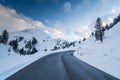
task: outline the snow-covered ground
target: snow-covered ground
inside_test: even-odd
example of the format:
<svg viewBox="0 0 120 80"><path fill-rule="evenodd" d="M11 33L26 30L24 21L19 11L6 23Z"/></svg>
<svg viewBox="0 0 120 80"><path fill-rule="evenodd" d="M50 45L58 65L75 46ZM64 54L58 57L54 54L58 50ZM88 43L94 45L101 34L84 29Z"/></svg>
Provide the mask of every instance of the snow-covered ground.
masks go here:
<svg viewBox="0 0 120 80"><path fill-rule="evenodd" d="M24 40L20 41L19 44L19 48L21 48L25 46L24 42L25 40L28 41L32 39L32 37L35 37L38 41L38 45L37 43L36 47L38 50L38 52L32 55L27 55L25 56L17 54L11 50L11 52L8 52L8 50L10 46L8 45L6 45L0 44L0 80L3 80L9 76L13 74L24 67L41 58L49 54L62 51L68 50L72 50L76 49L76 51L74 54L74 56L87 63L97 68L114 76L120 79L120 53L119 55L120 49L119 50L120 45L119 43L120 39L120 35L119 37L120 31L120 23L118 24L108 31L106 31L106 34L103 42L95 41L95 39L94 37L90 37L85 40L86 41L81 41L81 43L80 45L78 41L75 45L75 47L65 48L67 49L62 49L54 51L52 51L50 50L54 48L55 45L59 43L60 44L56 46L63 47L59 45L62 45L64 42L64 40L58 39L54 39L50 38L47 34L42 31L38 29L28 29L21 31L14 32L10 33L9 40L13 40L21 36L25 37L24 38ZM44 51L46 49L49 51Z"/></svg>
<svg viewBox="0 0 120 80"><path fill-rule="evenodd" d="M92 37L89 38L85 41L81 43L81 47L80 49L76 49L76 53L75 51L74 56L75 56L81 60L99 69L116 77L120 79L120 34L119 36L120 32L120 23L118 23L118 24L113 27L113 28L108 31L106 31L106 34L103 42L102 43L98 41L94 41L96 40Z"/></svg>
<svg viewBox="0 0 120 80"><path fill-rule="evenodd" d="M38 42L36 46L36 47L38 51L38 52L32 55L25 55L25 56L15 53L12 49L12 47L9 53L8 50L10 46L8 44L6 45L0 44L0 80L3 80L14 73L26 66L39 59L42 57L47 56L45 55L51 54L57 52L68 50L66 47L66 49L62 49L54 51L50 51L55 47L53 46L57 46L62 47L62 46L64 42L64 40L58 39L53 39L46 34L46 33L41 30L37 29L26 29L22 31L18 31L9 33L9 38L8 42L12 40L16 40L15 39L20 37L24 37L24 39L17 44L19 44L18 47L20 49L23 47L25 47L25 40L26 42L32 39L32 37L35 37L36 38ZM59 44L59 45L57 44L58 42ZM72 46L71 49L73 49ZM44 50L47 49L47 51Z"/></svg>
<svg viewBox="0 0 120 80"><path fill-rule="evenodd" d="M87 63L97 68L114 76L120 79L120 53L119 55L120 49L119 50L120 45L119 43L120 39L120 35L119 37L120 31L120 23L118 24L108 31L106 31L105 37L103 42L95 41L95 39L94 37L90 37L80 43L76 41L75 46L76 47L71 46L70 48L62 49L63 45L64 45L63 43L67 41L60 39L53 39L46 34L43 30L37 29L26 29L22 31L11 32L9 35L9 41L14 40L17 38L22 37L24 37L24 39L18 43L19 45L18 49L19 48L20 50L23 46L25 49L25 41L33 40L32 39L32 37L35 37L38 41L38 45L37 43L36 47L38 51L38 52L32 55L28 55L24 56L19 54L16 54L11 48L11 52L8 52L8 50L10 46L8 45L6 45L0 44L0 80L4 80L6 78L24 67L37 60L49 54L51 54L57 52L68 50L76 50L76 53L75 51L74 56ZM60 49L55 51L52 51L52 48L53 50L55 46L60 47ZM44 50L47 49L47 51Z"/></svg>
<svg viewBox="0 0 120 80"><path fill-rule="evenodd" d="M2 55L4 56L0 56L1 60L0 58L0 64L1 62L0 67L0 80L3 80L7 77L19 70L31 63L40 58L48 54L48 53L43 52L45 53L39 53L39 52L35 54L27 56L21 56L13 52L12 54L8 55L3 51L1 52L0 53L4 54ZM8 51L7 53L9 54Z"/></svg>
<svg viewBox="0 0 120 80"><path fill-rule="evenodd" d="M50 52L52 51L43 52L45 51L41 52L38 52L32 55L27 56L29 55L23 56L22 54L21 56L13 52L11 52L11 54L6 50L4 49L8 48L4 45L1 45L0 50L1 48L0 53L1 53L0 56L0 80L3 80L16 72L30 64L35 61L47 55L52 54L58 52L64 51L68 49L62 49L54 51Z"/></svg>
<svg viewBox="0 0 120 80"><path fill-rule="evenodd" d="M2 51L3 54L2 55L4 57L0 57L1 58L0 61L1 64L0 69L0 80L3 80L13 74L26 66L39 59L47 55L52 54L58 52L64 51L68 49L63 49L55 51L49 52L51 51L47 52L42 51L44 52L38 52L35 54L27 56L22 56L21 54L21 56L13 52L11 55L7 55L3 53L5 53L6 52ZM3 48L6 46L2 45ZM7 51L6 53L9 54Z"/></svg>
<svg viewBox="0 0 120 80"><path fill-rule="evenodd" d="M120 23L118 24L108 31L106 31L106 34L103 42L95 41L96 40L92 37L89 38L84 41L81 42L81 44L77 43L76 43L75 47L73 47L71 46L70 48L62 49L64 41L65 42L67 41L60 39L53 39L47 34L45 32L43 28L35 27L37 25L32 26L30 26L34 24L30 24L19 16L15 11L11 9L7 9L7 7L4 8L1 4L1 14L0 16L5 19L1 22L1 26L3 25L5 26L1 28L5 28L7 27L8 29L12 27L12 25L15 30L18 26L21 26L21 23L28 26L22 26L24 27L19 30L24 29L26 30L20 31L12 32L9 34L9 38L8 42L15 39L20 37L24 37L24 39L17 44L19 44L18 48L21 49L22 47L25 48L25 40L26 42L33 39L31 38L34 37L38 40L38 44L36 44L36 49L37 47L38 52L32 55L25 55L25 56L15 53L11 48L11 52L8 52L9 47L10 47L7 43L7 45L0 44L0 80L4 80L6 78L24 67L37 60L49 54L51 54L57 52L68 50L72 50L76 49L76 51L74 54L74 56L95 67L116 77L120 79L120 42L119 44L120 38ZM53 50L55 46L62 48L60 50L52 51L52 48ZM95 22L94 22L90 25L91 29L92 29L94 25ZM27 29L25 28L30 28L30 27L34 29ZM10 22L10 17L12 19ZM18 17L13 17L13 16L17 16ZM110 21L106 21L106 23L108 22ZM3 15L4 13L5 15L5 16ZM13 25L14 23L15 25L15 26ZM44 50L47 49L47 51ZM7 22L8 24L5 23ZM1 36L1 31L0 34ZM8 16L9 18L7 18ZM111 15L110 16L111 18Z"/></svg>

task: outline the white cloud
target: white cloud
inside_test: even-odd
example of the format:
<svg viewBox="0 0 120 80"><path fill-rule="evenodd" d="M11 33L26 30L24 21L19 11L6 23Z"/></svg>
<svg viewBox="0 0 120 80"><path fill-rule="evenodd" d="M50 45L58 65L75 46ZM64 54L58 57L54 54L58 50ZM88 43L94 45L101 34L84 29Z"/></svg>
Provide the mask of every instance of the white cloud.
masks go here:
<svg viewBox="0 0 120 80"><path fill-rule="evenodd" d="M38 21L35 21L31 24L33 24L33 26L41 27L45 27L45 26L42 22Z"/></svg>
<svg viewBox="0 0 120 80"><path fill-rule="evenodd" d="M110 23L112 23L113 22L113 18L110 18L109 16L108 21Z"/></svg>
<svg viewBox="0 0 120 80"><path fill-rule="evenodd" d="M22 19L20 15L18 15L14 9L12 9L5 7L1 5L0 6L0 32L5 29L7 29L9 31L13 31L22 30L28 28L34 28L31 24L27 23L24 19Z"/></svg>
<svg viewBox="0 0 120 80"><path fill-rule="evenodd" d="M107 18L103 20L102 26L106 26L106 24L109 24L113 22L113 18L111 17L107 17Z"/></svg>
<svg viewBox="0 0 120 80"><path fill-rule="evenodd" d="M111 1L112 0L101 0L103 4L104 3L107 3Z"/></svg>
<svg viewBox="0 0 120 80"><path fill-rule="evenodd" d="M51 33L47 30L43 31L48 34L49 34Z"/></svg>
<svg viewBox="0 0 120 80"><path fill-rule="evenodd" d="M70 27L65 26L65 24L63 25L61 21L57 20L58 21L45 20L45 22L50 23L54 23L54 30L51 31L53 32L45 31L45 32L49 34L54 33L54 36L59 36L59 38L65 39L71 41L78 40L79 39L83 39L85 37L89 37L89 36L91 32L91 31L90 27L86 26L76 25L75 24L76 28Z"/></svg>
<svg viewBox="0 0 120 80"><path fill-rule="evenodd" d="M79 4L77 5L75 10L78 11L80 11L82 8L83 7Z"/></svg>
<svg viewBox="0 0 120 80"><path fill-rule="evenodd" d="M44 31L47 35L48 34L53 38L63 38L65 36L64 33L60 30L53 28L45 28Z"/></svg>
<svg viewBox="0 0 120 80"><path fill-rule="evenodd" d="M82 1L83 7L89 6L88 5L90 4L90 0L84 0Z"/></svg>
<svg viewBox="0 0 120 80"><path fill-rule="evenodd" d="M66 2L64 5L64 11L65 13L69 13L71 10L71 6L72 6L70 2Z"/></svg>
<svg viewBox="0 0 120 80"><path fill-rule="evenodd" d="M90 28L87 26L82 26L84 27L80 27L77 31L76 30L74 34L75 34L78 39L81 39L86 38L90 36L91 32Z"/></svg>
<svg viewBox="0 0 120 80"><path fill-rule="evenodd" d="M111 11L112 14L116 14L120 13L120 7L113 7Z"/></svg>
<svg viewBox="0 0 120 80"><path fill-rule="evenodd" d="M2 5L0 5L0 32L6 29L10 32L15 31L19 31L24 29L33 28L39 28L45 32L46 33L51 35L49 36L57 37L55 38L59 37L63 37L63 35L64 35L62 31L58 30L57 29L48 27L41 22L40 21L36 21L32 19L21 14L19 14L13 9L8 8ZM58 24L59 24L59 21L55 22Z"/></svg>
<svg viewBox="0 0 120 80"><path fill-rule="evenodd" d="M50 20L46 19L44 22L49 25L53 24L52 25L54 26L51 27L61 27L62 24L61 21L57 20Z"/></svg>
<svg viewBox="0 0 120 80"><path fill-rule="evenodd" d="M102 17L103 23L102 25L105 26L107 24L108 24L112 23L114 18L117 16L118 16L118 15L120 12L120 7L119 6L117 7L113 6L115 7L112 7L109 13L110 14L105 15Z"/></svg>
<svg viewBox="0 0 120 80"><path fill-rule="evenodd" d="M47 30L46 33L50 34L54 34L53 37L55 36L59 36L56 38L62 38L66 35L63 35L66 33L64 33L61 21L57 20L54 21L50 20L45 20L45 22L49 24L53 24L52 28L53 29L48 32ZM50 29L51 29L51 28L50 27Z"/></svg>
<svg viewBox="0 0 120 80"><path fill-rule="evenodd" d="M52 33L55 34L53 35L59 37L57 38L62 38L64 36L63 32L60 31L56 29L54 29Z"/></svg>
<svg viewBox="0 0 120 80"><path fill-rule="evenodd" d="M89 29L88 27L84 27L78 28L80 29L76 31L76 30L63 26L62 22L58 20L53 22L54 24L54 26L50 27L48 27L41 22L40 21L36 21L32 19L21 14L19 14L13 9L8 8L1 5L0 6L0 32L4 30L4 29L8 29L7 30L12 32L13 31L17 31L30 28L39 28L45 32L47 34L54 38L62 38L68 40L75 40L85 37L89 35ZM53 21L47 20L46 21L46 22L50 23Z"/></svg>
<svg viewBox="0 0 120 80"><path fill-rule="evenodd" d="M91 2L90 0L82 0L82 3L79 3L74 6L74 10L71 10L76 12L83 11L81 10L88 6Z"/></svg>

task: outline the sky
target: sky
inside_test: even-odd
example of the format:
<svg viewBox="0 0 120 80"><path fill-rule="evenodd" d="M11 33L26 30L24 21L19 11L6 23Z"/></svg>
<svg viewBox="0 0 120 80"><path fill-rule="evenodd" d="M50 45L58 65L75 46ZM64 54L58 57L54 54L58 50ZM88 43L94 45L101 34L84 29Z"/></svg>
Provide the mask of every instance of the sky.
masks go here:
<svg viewBox="0 0 120 80"><path fill-rule="evenodd" d="M107 22L112 20L112 16L114 15L115 16L119 14L120 12L120 0L0 0L0 31L4 30L2 29L7 29L10 31L22 30L23 29L38 27L42 29L48 34L49 34L54 38L62 38L68 40L76 40L81 39L84 37L88 37L90 33L90 27L89 25L97 19L97 17L107 18L108 19Z"/></svg>

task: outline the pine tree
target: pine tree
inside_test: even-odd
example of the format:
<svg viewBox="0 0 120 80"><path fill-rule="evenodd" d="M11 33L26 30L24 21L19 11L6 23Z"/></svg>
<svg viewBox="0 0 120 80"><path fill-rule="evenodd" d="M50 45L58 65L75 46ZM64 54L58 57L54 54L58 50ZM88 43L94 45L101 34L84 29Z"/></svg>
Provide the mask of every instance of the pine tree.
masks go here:
<svg viewBox="0 0 120 80"><path fill-rule="evenodd" d="M11 50L9 46L8 52L11 52Z"/></svg>
<svg viewBox="0 0 120 80"><path fill-rule="evenodd" d="M87 40L85 39L87 38L83 38L83 41Z"/></svg>
<svg viewBox="0 0 120 80"><path fill-rule="evenodd" d="M57 50L59 48L56 46L55 45L53 50Z"/></svg>
<svg viewBox="0 0 120 80"><path fill-rule="evenodd" d="M44 51L47 51L47 49L44 49Z"/></svg>
<svg viewBox="0 0 120 80"><path fill-rule="evenodd" d="M100 40L102 42L103 41L104 33L105 30L103 29L102 24L101 18L98 17L95 25L95 30L96 28L95 32L95 36L96 40Z"/></svg>
<svg viewBox="0 0 120 80"><path fill-rule="evenodd" d="M94 32L91 33L92 37L94 37Z"/></svg>
<svg viewBox="0 0 120 80"><path fill-rule="evenodd" d="M35 43L36 45L38 41L37 40L34 36L32 40L32 44L34 47Z"/></svg>
<svg viewBox="0 0 120 80"><path fill-rule="evenodd" d="M0 34L0 43L2 43L2 36Z"/></svg>
<svg viewBox="0 0 120 80"><path fill-rule="evenodd" d="M19 42L23 40L24 38L25 37L20 37L18 38Z"/></svg>
<svg viewBox="0 0 120 80"><path fill-rule="evenodd" d="M2 33L2 42L3 44L7 44L8 39L9 37L9 35L7 31L8 30L4 30Z"/></svg>
<svg viewBox="0 0 120 80"><path fill-rule="evenodd" d="M33 48L33 51L32 49L31 54L33 54L39 51L35 48Z"/></svg>
<svg viewBox="0 0 120 80"><path fill-rule="evenodd" d="M31 40L29 41L25 44L25 48L32 48Z"/></svg>
<svg viewBox="0 0 120 80"><path fill-rule="evenodd" d="M17 54L18 50L18 43L17 39L15 40L13 40L13 49Z"/></svg>
<svg viewBox="0 0 120 80"><path fill-rule="evenodd" d="M120 15L119 13L118 19L120 22Z"/></svg>
<svg viewBox="0 0 120 80"><path fill-rule="evenodd" d="M102 25L101 17L100 19L98 16L95 26L96 29L100 29Z"/></svg>
<svg viewBox="0 0 120 80"><path fill-rule="evenodd" d="M108 30L110 29L108 25L109 24L106 24L105 29Z"/></svg>
<svg viewBox="0 0 120 80"><path fill-rule="evenodd" d="M24 55L24 48L23 48L19 50L20 55Z"/></svg>

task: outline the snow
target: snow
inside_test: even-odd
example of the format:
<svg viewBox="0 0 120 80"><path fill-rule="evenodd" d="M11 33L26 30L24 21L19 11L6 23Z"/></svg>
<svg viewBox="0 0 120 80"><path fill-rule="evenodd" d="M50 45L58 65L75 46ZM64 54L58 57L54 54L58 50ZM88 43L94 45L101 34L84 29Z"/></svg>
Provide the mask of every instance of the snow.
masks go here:
<svg viewBox="0 0 120 80"><path fill-rule="evenodd" d="M48 54L48 53L41 54L43 53L39 54L41 53L36 53L36 54L28 56L21 56L17 54L15 54L4 57L4 59L1 59L0 63L1 61L0 72L0 80L2 80L16 72L26 66L40 58Z"/></svg>
<svg viewBox="0 0 120 80"><path fill-rule="evenodd" d="M87 41L82 42L80 47L81 47L80 49L76 48L77 49L75 53L74 52L74 56L87 63L99 69L116 77L120 79L120 52L119 54L120 50L120 43L119 45L120 38L119 33L120 35L120 23L118 23L118 24L113 27L113 28L108 31L106 31L106 34L103 42L102 43L98 41L94 41L96 40L92 37L91 37L87 39L85 40Z"/></svg>
<svg viewBox="0 0 120 80"><path fill-rule="evenodd" d="M36 47L38 51L38 52L32 55L25 55L25 56L15 53L11 48L11 52L8 52L8 50L10 46L8 45L6 45L0 44L0 80L3 80L13 74L26 66L39 59L49 54L51 54L57 52L68 50L69 49L62 49L54 51L51 51L57 43L57 42L61 42L60 43L59 45L56 45L61 47L63 46L59 46L63 44L64 41L65 43L65 40L57 39L53 39L46 34L43 30L37 29L26 29L22 31L18 31L9 33L9 38L8 42L12 40L15 40L17 38L21 37L21 36L25 38L17 44L19 44L19 47L18 48L20 49L25 46L25 45L24 41L26 40L27 41L32 40L32 37L35 37L38 41L38 45L37 43ZM47 49L47 51L43 51L46 49ZM72 50L72 47L71 48Z"/></svg>
<svg viewBox="0 0 120 80"><path fill-rule="evenodd" d="M59 52L67 50L76 50L76 53L75 51L74 56L83 61L97 68L114 76L120 79L120 68L119 70L120 64L120 53L119 55L120 50L119 47L120 47L119 43L120 39L120 36L117 34L120 34L120 23L118 24L108 31L106 31L106 34L103 42L95 41L95 39L94 37L90 37L80 43L76 41L75 46L76 47L71 46L70 48L62 49L62 46L64 42L66 42L65 40L59 39L53 39L47 35L44 31L38 28L36 29L26 29L22 31L11 32L9 36L9 41L14 40L17 38L21 37L21 36L25 38L17 44L19 44L19 49L22 49L20 48L25 47L25 40L27 41L32 40L32 37L35 37L38 41L38 45L37 43L36 47L38 51L38 52L32 55L27 55L25 56L17 54L11 49L11 52L8 52L8 50L10 46L8 45L6 45L0 44L0 80L3 80L21 69L35 61L49 54L56 53L54 52ZM55 46L60 47L61 49L55 51L51 51L54 47ZM47 49L47 51L43 51L46 49Z"/></svg>

